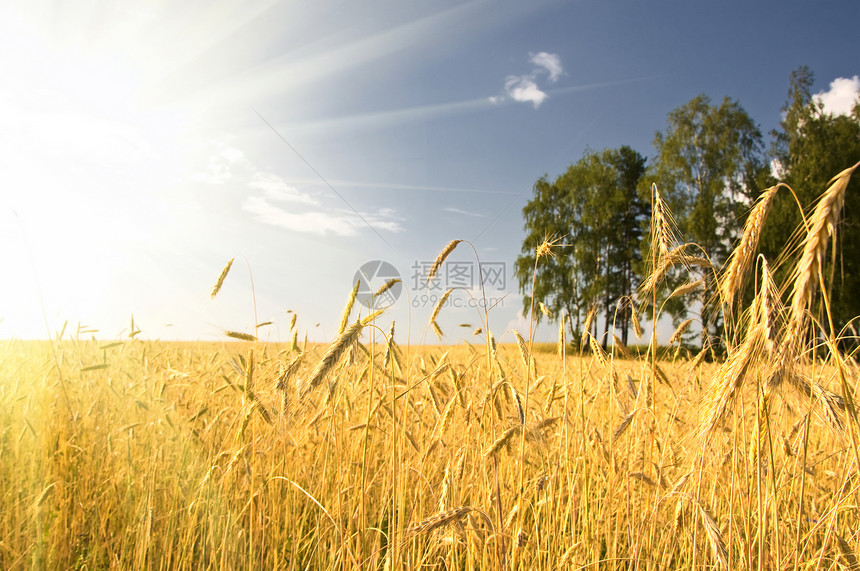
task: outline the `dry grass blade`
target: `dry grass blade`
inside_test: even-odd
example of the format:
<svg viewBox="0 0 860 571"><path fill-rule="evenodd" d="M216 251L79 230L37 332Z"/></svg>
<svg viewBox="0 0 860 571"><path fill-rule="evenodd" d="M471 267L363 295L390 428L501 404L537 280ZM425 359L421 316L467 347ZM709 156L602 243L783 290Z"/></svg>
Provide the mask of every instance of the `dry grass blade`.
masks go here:
<svg viewBox="0 0 860 571"><path fill-rule="evenodd" d="M335 366L345 351L356 342L359 337L363 327L362 322L355 322L344 331L328 349L322 359L315 368L308 379L304 382L300 388L299 395L302 398L319 385L327 375Z"/></svg>
<svg viewBox="0 0 860 571"><path fill-rule="evenodd" d="M211 299L215 297L221 289L226 278L231 268L235 258L231 258L224 267L221 272L211 292Z"/></svg>
<svg viewBox="0 0 860 571"><path fill-rule="evenodd" d="M462 240L452 240L440 253L435 260L428 274L426 281L427 283L431 282L446 259Z"/></svg>

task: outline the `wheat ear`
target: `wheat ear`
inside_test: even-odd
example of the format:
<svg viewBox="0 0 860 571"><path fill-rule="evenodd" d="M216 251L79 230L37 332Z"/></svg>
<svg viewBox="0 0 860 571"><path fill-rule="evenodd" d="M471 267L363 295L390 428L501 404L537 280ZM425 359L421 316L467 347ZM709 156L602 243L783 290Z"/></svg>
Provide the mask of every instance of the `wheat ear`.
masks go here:
<svg viewBox="0 0 860 571"><path fill-rule="evenodd" d="M355 343L360 335L363 327L362 322L357 321L345 329L330 347L315 368L308 379L302 384L298 396L303 397L319 385L338 362L340 358L347 349Z"/></svg>
<svg viewBox="0 0 860 571"><path fill-rule="evenodd" d="M435 260L429 272L426 280L428 283L433 280L441 266L450 253L453 251L462 240L452 240L440 253Z"/></svg>
<svg viewBox="0 0 860 571"><path fill-rule="evenodd" d="M358 291L361 281L357 279L351 291L343 311L338 331L338 335L343 333L347 326Z"/></svg>
<svg viewBox="0 0 860 571"><path fill-rule="evenodd" d="M490 529L493 530L492 521L486 513L478 508L467 506L454 508L431 516L412 526L406 530L406 535L411 535L425 533L429 533L441 527L458 522L465 516L471 512L477 512L484 520Z"/></svg>
<svg viewBox="0 0 860 571"><path fill-rule="evenodd" d="M222 287L225 280L230 270L235 258L231 258L224 267L221 272L215 284L212 289L210 298L214 298L218 293Z"/></svg>
<svg viewBox="0 0 860 571"><path fill-rule="evenodd" d="M762 228L769 212L778 189L785 185L781 183L764 190L755 205L752 209L746 221L741 239L729 258L727 267L720 280L719 288L723 298L723 303L729 306L733 304L735 297L742 287L744 278L751 265L757 250Z"/></svg>
<svg viewBox="0 0 860 571"><path fill-rule="evenodd" d="M811 226L803 242L801 256L795 269L790 308L790 318L795 335L799 335L805 321L805 313L814 292L822 269L827 247L827 238L836 236L836 225L840 217L845 198L845 193L851 176L860 163L846 169L831 179L830 184L818 203L811 218Z"/></svg>

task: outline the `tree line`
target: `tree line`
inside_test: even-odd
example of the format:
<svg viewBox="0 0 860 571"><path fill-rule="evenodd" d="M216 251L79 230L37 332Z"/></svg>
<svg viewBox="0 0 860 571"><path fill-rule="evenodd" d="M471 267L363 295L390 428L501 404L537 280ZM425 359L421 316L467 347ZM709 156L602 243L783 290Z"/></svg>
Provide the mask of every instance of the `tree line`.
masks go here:
<svg viewBox="0 0 860 571"><path fill-rule="evenodd" d="M554 181L545 175L534 183L533 196L523 209L525 236L515 269L527 314L534 301L542 303L550 316L568 315L571 338L578 339L588 314L601 315L603 332L616 331L624 343L628 343L632 309L638 306L637 288L646 277L653 189L655 185L671 212L680 239L700 250L717 270L725 263L743 228L753 203L762 191L780 182L787 184L776 193L768 223L763 228L758 250L779 270L779 262L794 255L797 246L795 232L831 178L860 159L860 99L849 116L827 113L821 102L812 95L813 73L805 66L792 72L779 128L771 132L769 145L755 122L737 101L726 97L719 104L702 94L668 114L665 129L654 137L655 157L650 161L629 146L599 151L589 150ZM843 216L838 228L839 243L827 265L836 333L851 326L860 309L860 213L860 180L854 179L847 190ZM662 293L664 308L678 324L695 310L702 337L721 334L720 312L712 310L720 301L712 295L713 270L695 269L704 283L697 293L667 298L668 289L679 284L669 279ZM557 240L558 254L535 265L536 248L547 239ZM600 319L590 320L596 339ZM535 311L537 322L543 315Z"/></svg>

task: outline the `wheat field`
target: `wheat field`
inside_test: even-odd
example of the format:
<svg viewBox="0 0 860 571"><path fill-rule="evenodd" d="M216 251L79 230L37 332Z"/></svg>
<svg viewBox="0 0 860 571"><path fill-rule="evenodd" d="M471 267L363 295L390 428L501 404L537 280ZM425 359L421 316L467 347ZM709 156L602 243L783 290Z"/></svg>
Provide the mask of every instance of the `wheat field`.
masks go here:
<svg viewBox="0 0 860 571"><path fill-rule="evenodd" d="M664 347L636 319L637 345L603 344L584 330L583 343L574 345L561 333L558 346L532 343L528 331L514 332L498 345L487 324L470 342L454 346L397 346L384 312L356 318L355 291L349 296L338 336L330 345L271 344L237 340L221 343L154 342L135 338L103 342L65 335L50 341L3 340L0 357L0 568L6 569L814 569L860 569L860 462L855 408L858 368L852 354L837 349L841 339L819 332L824 255L854 166L837 176L811 214L784 284L776 284L767 262L755 259L757 235L776 187L764 192L725 271L718 273L702 255L675 241L656 190L652 272L639 294L658 313L657 287L669 272L694 273L674 294L711 286L726 325L724 354L706 346L700 353L678 343L689 323ZM753 300L745 307L738 292L753 273ZM549 240L538 249L537 263L553 254ZM439 256L435 269L461 241L453 241Z"/></svg>

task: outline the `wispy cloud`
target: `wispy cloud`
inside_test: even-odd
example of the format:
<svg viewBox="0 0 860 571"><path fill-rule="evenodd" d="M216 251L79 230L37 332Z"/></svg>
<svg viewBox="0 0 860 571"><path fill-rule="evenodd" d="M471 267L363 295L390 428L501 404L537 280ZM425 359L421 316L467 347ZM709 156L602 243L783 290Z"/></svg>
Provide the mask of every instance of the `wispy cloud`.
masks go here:
<svg viewBox="0 0 860 571"><path fill-rule="evenodd" d="M443 210L450 213L461 215L472 217L478 217L482 218L486 216L484 214L466 211L458 208L451 207L447 207Z"/></svg>
<svg viewBox="0 0 860 571"><path fill-rule="evenodd" d="M830 83L830 89L827 91L823 91L813 96L814 99L822 104L825 111L834 115L850 115L854 106L857 102L860 95L860 78L856 75L851 78L837 78Z"/></svg>
<svg viewBox="0 0 860 571"><path fill-rule="evenodd" d="M489 102L498 104L508 99L518 102L532 103L536 110L549 96L537 82L545 76L548 83L555 83L564 72L560 57L556 54L541 52L536 54L530 54L529 62L534 66L529 74L507 76L504 87L505 96L496 96L488 98Z"/></svg>
<svg viewBox="0 0 860 571"><path fill-rule="evenodd" d="M254 172L253 179L248 185L249 187L262 190L266 198L274 200L307 204L317 204L316 200L308 194L300 191L294 186L287 184L283 178L273 173L261 172Z"/></svg>
<svg viewBox="0 0 860 571"><path fill-rule="evenodd" d="M395 233L403 231L394 211L390 209L379 209L373 212L362 213L360 217L351 212L343 210L292 212L272 203L268 198L259 196L250 196L244 202L241 209L255 216L258 221L292 231L323 236L328 235L347 237L355 236L369 225L376 229Z"/></svg>
<svg viewBox="0 0 860 571"><path fill-rule="evenodd" d="M290 183L281 175L261 169L239 149L222 140L208 141L210 155L205 167L190 177L191 181L211 185L224 185L229 182L230 189L244 190L241 210L251 215L259 222L297 232L319 235L355 236L364 231L385 231L395 233L403 231L398 213L390 208L381 208L367 212L351 211L347 209L326 207L325 195L307 192Z"/></svg>
<svg viewBox="0 0 860 571"><path fill-rule="evenodd" d="M563 72L563 69L560 58L557 54L553 54L545 52L540 52L536 54L531 54L530 61L533 64L545 70L549 75L549 79L550 83L555 83Z"/></svg>

